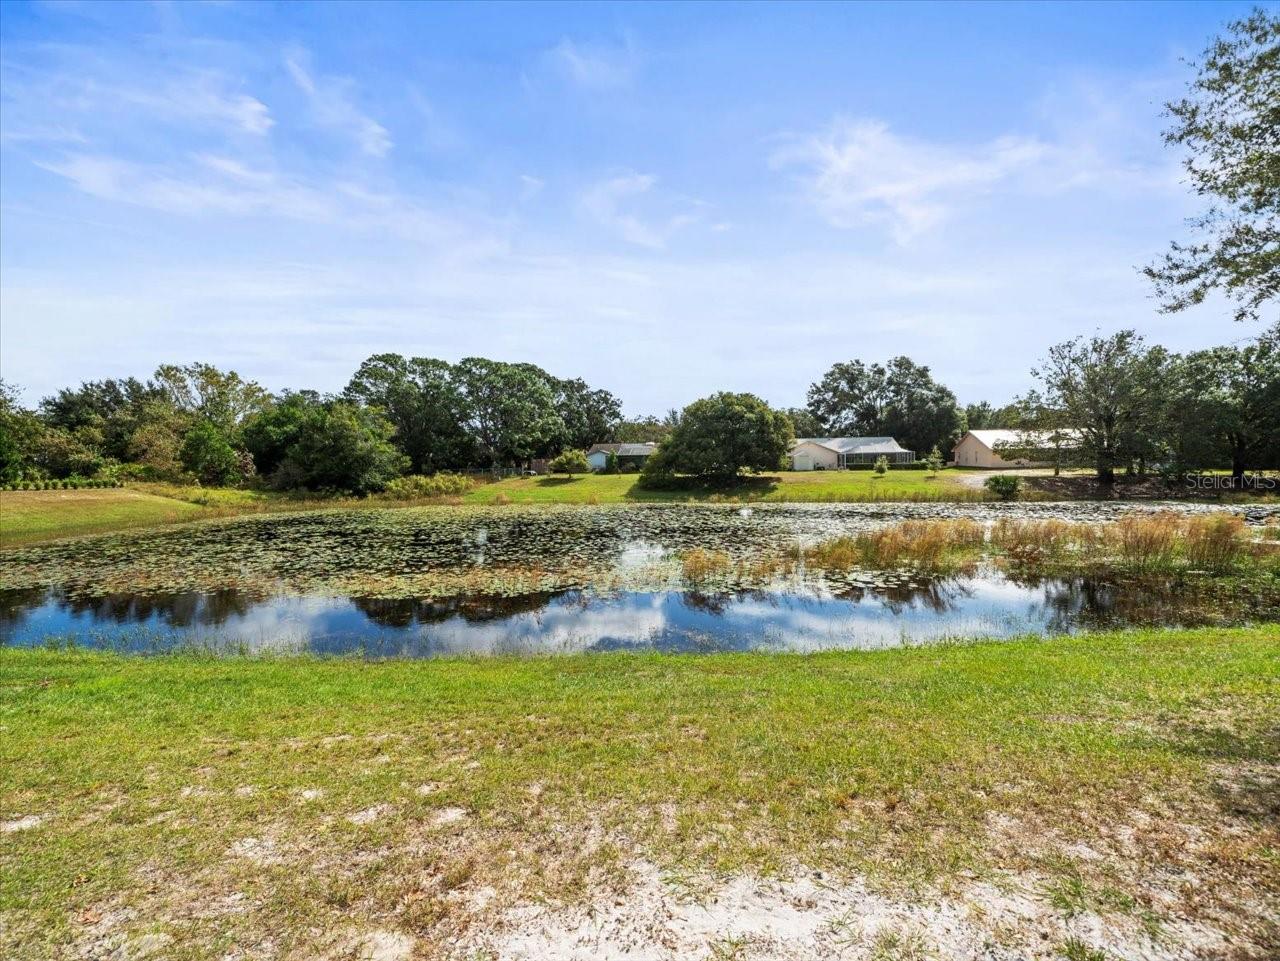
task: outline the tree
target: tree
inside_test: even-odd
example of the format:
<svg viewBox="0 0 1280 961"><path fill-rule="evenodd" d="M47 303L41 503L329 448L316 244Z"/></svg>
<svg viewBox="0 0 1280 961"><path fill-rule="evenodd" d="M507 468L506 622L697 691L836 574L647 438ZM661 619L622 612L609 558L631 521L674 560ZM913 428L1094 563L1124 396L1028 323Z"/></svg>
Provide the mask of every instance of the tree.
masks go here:
<svg viewBox="0 0 1280 961"><path fill-rule="evenodd" d="M620 443L659 443L671 434L672 427L654 416L650 415L637 419L620 421L613 430L611 440Z"/></svg>
<svg viewBox="0 0 1280 961"><path fill-rule="evenodd" d="M34 413L22 407L17 388L0 380L0 483L13 483L20 480L35 467L34 454L37 440L45 432L45 427Z"/></svg>
<svg viewBox="0 0 1280 961"><path fill-rule="evenodd" d="M1077 338L1052 347L1047 358L1033 373L1045 386L1041 420L1035 427L1060 431L1065 423L1078 432L1075 438L1077 452L1093 461L1099 481L1112 483L1117 467L1141 464L1158 452L1159 426L1165 400L1167 353L1161 348L1149 348L1133 330L1124 330L1110 337Z"/></svg>
<svg viewBox="0 0 1280 961"><path fill-rule="evenodd" d="M934 446L952 447L958 439L963 423L954 394L944 386L934 381L928 367L916 364L905 356L898 356L884 366L877 364L868 365L859 360L833 365L819 382L811 385L808 394L808 408L827 436L892 436L909 449L917 451L927 450Z"/></svg>
<svg viewBox="0 0 1280 961"><path fill-rule="evenodd" d="M755 472L779 469L794 439L790 418L780 411L773 411L763 400L751 394L722 392L694 402L684 409L671 435L647 461L643 473L650 480L679 473L720 480L733 478L745 471Z"/></svg>
<svg viewBox="0 0 1280 961"><path fill-rule="evenodd" d="M363 362L346 387L343 395L349 400L380 409L395 427L394 443L410 460L414 473L428 474L471 464L473 445L465 426L466 402L454 378L453 369L447 362L429 358L407 358L391 352L372 356Z"/></svg>
<svg viewBox="0 0 1280 961"><path fill-rule="evenodd" d="M1248 18L1230 23L1227 36L1216 38L1203 55L1185 98L1165 105L1174 122L1164 135L1166 143L1188 149L1183 164L1193 189L1210 203L1205 212L1188 223L1197 238L1188 243L1173 242L1167 255L1143 271L1153 281L1164 312L1178 311L1202 302L1211 291L1220 290L1236 302L1235 319L1257 319L1264 305L1280 297L1280 15L1257 8Z"/></svg>
<svg viewBox="0 0 1280 961"><path fill-rule="evenodd" d="M209 364L195 363L186 366L162 365L155 371L155 384L178 410L204 418L230 437L248 416L265 408L270 402L270 393L254 381L245 381L234 371L224 372Z"/></svg>
<svg viewBox="0 0 1280 961"><path fill-rule="evenodd" d="M565 426L554 406L554 395L545 380L527 367L477 358L465 358L454 367L466 406L467 427L485 461L491 464L509 464L527 462L565 434Z"/></svg>
<svg viewBox="0 0 1280 961"><path fill-rule="evenodd" d="M573 449L565 451L550 461L548 467L552 472L570 475L588 473L591 469L585 454L580 450Z"/></svg>
<svg viewBox="0 0 1280 961"><path fill-rule="evenodd" d="M964 426L966 430L993 429L996 412L990 403L984 401L966 405L963 412Z"/></svg>
<svg viewBox="0 0 1280 961"><path fill-rule="evenodd" d="M944 464L943 456L936 445L930 451L925 460L926 467L930 472L935 477Z"/></svg>
<svg viewBox="0 0 1280 961"><path fill-rule="evenodd" d="M131 377L83 383L77 388L66 388L40 402L40 412L47 425L73 433L84 444L95 447L103 456L127 461L130 441L147 411L154 405L162 401L163 393L159 388Z"/></svg>
<svg viewBox="0 0 1280 961"><path fill-rule="evenodd" d="M621 402L607 390L591 388L585 381L577 378L566 380L549 378L549 385L552 391L554 407L564 426L560 441L567 447L583 449L612 437L621 420Z"/></svg>
<svg viewBox="0 0 1280 961"><path fill-rule="evenodd" d="M250 418L243 428L243 438L246 447L251 454L260 474L265 476L274 474L284 461L290 450L317 421L323 401L316 391L287 392L267 408Z"/></svg>
<svg viewBox="0 0 1280 961"><path fill-rule="evenodd" d="M407 468L409 460L390 442L396 428L378 411L341 400L310 402L304 399L297 437L289 446L274 475L276 486L339 491L361 495L380 490Z"/></svg>
<svg viewBox="0 0 1280 961"><path fill-rule="evenodd" d="M214 486L231 486L244 479L240 454L231 444L221 430L209 420L200 418L185 435L179 453L179 457L183 467L198 478L201 483ZM248 464L252 468L252 459Z"/></svg>
<svg viewBox="0 0 1280 961"><path fill-rule="evenodd" d="M799 437L821 437L823 429L818 419L807 408L787 408L782 412L791 420L794 436Z"/></svg>
<svg viewBox="0 0 1280 961"><path fill-rule="evenodd" d="M1177 360L1172 382L1176 384L1167 418L1173 459L1180 469L1217 467L1229 463L1233 477L1239 482L1247 470L1280 467L1280 326L1269 335L1245 346L1226 346L1195 352Z"/></svg>

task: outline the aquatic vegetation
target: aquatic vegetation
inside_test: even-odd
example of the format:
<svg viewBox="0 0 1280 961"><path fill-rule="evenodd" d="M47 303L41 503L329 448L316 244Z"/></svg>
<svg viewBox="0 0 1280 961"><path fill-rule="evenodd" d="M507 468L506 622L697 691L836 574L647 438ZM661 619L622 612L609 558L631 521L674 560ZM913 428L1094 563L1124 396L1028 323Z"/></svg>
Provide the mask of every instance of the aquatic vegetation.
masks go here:
<svg viewBox="0 0 1280 961"><path fill-rule="evenodd" d="M733 566L732 558L724 551L712 551L697 547L685 552L681 558L683 577L693 587L705 586L713 577L727 573Z"/></svg>
<svg viewBox="0 0 1280 961"><path fill-rule="evenodd" d="M307 594L377 598L439 598L467 594L511 595L550 590L678 590L685 576L684 556L695 549L730 560L694 573L707 586L726 590L776 587L777 578L799 571L838 587L862 569L884 579L897 568L919 575L959 571L989 553L1018 568L1104 569L1217 571L1269 564L1277 546L1253 540L1236 515L1204 510L1175 515L1112 504L986 504L976 505L876 504L636 505L571 506L565 505L368 508L252 516L0 550L0 589L56 588L71 596L239 591L252 595Z"/></svg>
<svg viewBox="0 0 1280 961"><path fill-rule="evenodd" d="M983 525L967 519L930 521L911 520L877 530L825 540L803 552L805 562L814 567L830 570L846 570L853 567L880 569L910 566L918 570L937 573L954 571L971 566L977 561L985 539Z"/></svg>

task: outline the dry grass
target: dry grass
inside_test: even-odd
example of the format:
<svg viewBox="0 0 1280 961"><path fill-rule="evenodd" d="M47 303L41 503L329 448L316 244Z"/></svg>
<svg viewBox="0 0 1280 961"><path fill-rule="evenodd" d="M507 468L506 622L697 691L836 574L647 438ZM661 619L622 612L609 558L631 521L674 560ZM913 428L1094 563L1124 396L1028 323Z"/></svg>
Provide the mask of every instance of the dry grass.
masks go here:
<svg viewBox="0 0 1280 961"><path fill-rule="evenodd" d="M1254 541L1241 517L1225 514L1189 516L1170 511L1146 515L1131 515L1105 526L1057 521L1001 520L992 527L990 543L1011 561L1023 567L1068 566L1095 567L1110 566L1140 573L1164 573L1187 569L1219 573L1235 571L1275 554L1273 550Z"/></svg>
<svg viewBox="0 0 1280 961"><path fill-rule="evenodd" d="M984 545L984 530L981 525L969 520L944 520L940 521L907 521L874 531L830 539L803 552L804 560L811 566L828 570L843 570L855 567L882 569L909 566L922 570L937 572L957 570L973 563Z"/></svg>
<svg viewBox="0 0 1280 961"><path fill-rule="evenodd" d="M708 550L701 548L694 548L685 552L681 558L683 576L686 582L692 586L703 586L718 577L722 576L732 569L733 562L729 555L723 552Z"/></svg>

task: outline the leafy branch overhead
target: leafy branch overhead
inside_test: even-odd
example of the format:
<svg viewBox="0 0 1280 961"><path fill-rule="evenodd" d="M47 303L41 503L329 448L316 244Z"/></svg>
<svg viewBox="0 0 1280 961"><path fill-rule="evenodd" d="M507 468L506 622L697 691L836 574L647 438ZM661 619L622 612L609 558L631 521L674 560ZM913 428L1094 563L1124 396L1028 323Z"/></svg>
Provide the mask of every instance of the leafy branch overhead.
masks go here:
<svg viewBox="0 0 1280 961"><path fill-rule="evenodd" d="M1280 15L1258 8L1248 18L1235 22L1205 52L1185 98L1166 105L1174 124L1165 134L1166 143L1188 150L1183 163L1191 187L1210 204L1205 211L1188 222L1194 239L1175 243L1159 261L1145 268L1165 312L1174 312L1202 302L1216 289L1235 301L1236 320L1263 318L1265 308L1280 299Z"/></svg>

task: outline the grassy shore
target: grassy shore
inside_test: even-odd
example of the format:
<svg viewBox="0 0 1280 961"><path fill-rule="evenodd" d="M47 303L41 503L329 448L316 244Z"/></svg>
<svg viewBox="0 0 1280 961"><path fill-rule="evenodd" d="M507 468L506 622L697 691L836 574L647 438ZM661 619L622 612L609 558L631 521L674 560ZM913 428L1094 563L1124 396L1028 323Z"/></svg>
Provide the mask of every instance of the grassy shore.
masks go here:
<svg viewBox="0 0 1280 961"><path fill-rule="evenodd" d="M675 490L646 490L637 485L637 474L532 477L514 478L481 486L464 497L470 503L605 503L728 500L783 502L966 501L985 499L982 491L959 483L960 471L943 470L935 477L923 471L891 471L882 477L871 471L784 472L774 475L746 478L733 486L692 487Z"/></svg>
<svg viewBox="0 0 1280 961"><path fill-rule="evenodd" d="M165 945L164 957L215 958L268 946L277 956L344 957L391 946L389 957L502 957L491 940L512 927L511 907L540 902L546 911L623 910L638 864L655 864L674 903L704 896L721 879L819 871L833 891L855 883L901 904L1017 889L1043 914L1029 930L990 921L993 943L1030 943L1028 957L1111 958L1074 939L1080 918L1166 946L1211 933L1246 959L1276 946L1280 879L1275 787L1280 770L1280 627L1253 629L1116 633L1053 640L820 655L624 655L428 662L123 656L46 650L0 650L0 955L17 958L88 957ZM759 957L709 939L692 957ZM881 932L875 944L915 944L912 932ZM927 957L866 952L849 957Z"/></svg>

